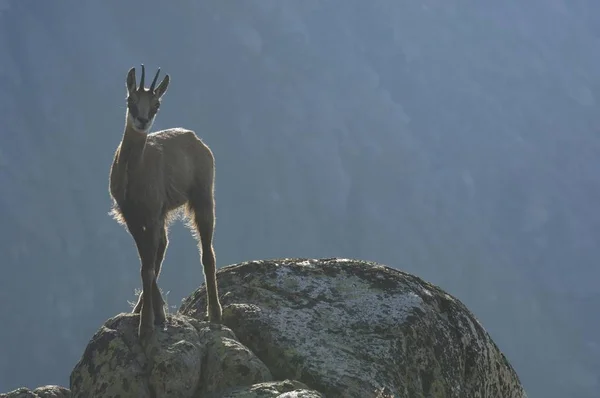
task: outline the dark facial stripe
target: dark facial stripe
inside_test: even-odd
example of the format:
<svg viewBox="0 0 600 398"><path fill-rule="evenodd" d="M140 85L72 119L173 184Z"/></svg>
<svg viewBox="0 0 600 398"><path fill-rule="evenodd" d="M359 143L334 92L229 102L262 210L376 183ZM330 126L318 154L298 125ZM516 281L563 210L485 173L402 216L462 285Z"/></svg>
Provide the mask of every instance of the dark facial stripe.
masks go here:
<svg viewBox="0 0 600 398"><path fill-rule="evenodd" d="M135 118L137 118L139 114L139 112L136 106L134 105L130 105L128 106L130 114Z"/></svg>

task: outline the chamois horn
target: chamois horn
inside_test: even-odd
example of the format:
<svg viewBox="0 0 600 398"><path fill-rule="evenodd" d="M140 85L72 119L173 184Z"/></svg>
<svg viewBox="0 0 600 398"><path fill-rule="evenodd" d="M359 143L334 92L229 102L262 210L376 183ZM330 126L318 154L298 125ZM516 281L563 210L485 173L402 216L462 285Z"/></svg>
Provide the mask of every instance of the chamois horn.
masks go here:
<svg viewBox="0 0 600 398"><path fill-rule="evenodd" d="M141 64L142 72L139 86L139 90L143 91L145 88L145 68L144 64Z"/></svg>
<svg viewBox="0 0 600 398"><path fill-rule="evenodd" d="M159 67L153 80L150 87L150 91L153 92L154 92L156 82L160 72L160 67Z"/></svg>

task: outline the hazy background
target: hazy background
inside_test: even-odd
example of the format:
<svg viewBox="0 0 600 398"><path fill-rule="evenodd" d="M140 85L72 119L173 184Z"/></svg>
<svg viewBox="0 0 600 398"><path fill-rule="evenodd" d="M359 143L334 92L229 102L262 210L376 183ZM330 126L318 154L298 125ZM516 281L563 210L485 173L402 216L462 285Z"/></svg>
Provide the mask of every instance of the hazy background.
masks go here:
<svg viewBox="0 0 600 398"><path fill-rule="evenodd" d="M158 65L173 78L154 128L182 126L194 129L213 149L217 162L217 216L216 249L218 265L279 256L322 257L340 256L372 260L414 273L461 299L479 318L519 373L530 397L596 397L600 388L599 246L600 228L600 3L596 0L512 0L494 1L442 0L312 0L176 1L65 1L0 0L0 391L52 383L68 386L69 374L91 336L107 318L131 309L127 302L141 285L137 255L130 235L109 217L108 171L124 125L126 70L143 62L152 74ZM174 307L204 281L194 240L181 223L174 225L160 284Z"/></svg>

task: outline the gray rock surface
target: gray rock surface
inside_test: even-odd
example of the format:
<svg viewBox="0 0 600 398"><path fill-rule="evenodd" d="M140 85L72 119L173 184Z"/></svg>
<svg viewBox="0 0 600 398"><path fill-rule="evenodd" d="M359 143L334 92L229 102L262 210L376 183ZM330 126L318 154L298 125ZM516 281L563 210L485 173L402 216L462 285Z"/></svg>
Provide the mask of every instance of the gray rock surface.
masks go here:
<svg viewBox="0 0 600 398"><path fill-rule="evenodd" d="M373 263L341 259L310 260L304 259L284 259L280 260L248 262L223 268L217 272L226 325L231 328L242 343L253 351L270 369L276 379L296 379L330 397L448 397L524 398L526 394L515 371L474 315L458 300L437 287L409 274ZM205 316L205 291L202 287L182 303L180 313L201 319Z"/></svg>
<svg viewBox="0 0 600 398"><path fill-rule="evenodd" d="M272 380L271 374L264 364L239 343L231 330L181 316L169 316L165 329L157 328L150 344L143 348L136 336L139 317L133 314L121 314L108 320L93 337L71 375L70 386L73 398L94 397L204 397L234 386L245 386Z"/></svg>
<svg viewBox="0 0 600 398"><path fill-rule="evenodd" d="M166 326L156 328L151 340L143 347L137 338L138 314L120 314L108 320L95 334L70 375L70 390L56 386L46 386L33 391L23 388L7 394L0 394L0 398L115 398L119 397L230 398L406 398L421 397L454 398L526 398L526 394L515 371L474 315L458 300L437 287L407 273L374 263L347 259L283 259L247 262L226 267L217 272L224 313L224 326L205 322L205 287L201 287L185 300L177 314L169 315Z"/></svg>
<svg viewBox="0 0 600 398"><path fill-rule="evenodd" d="M304 398L324 398L324 395L316 391L310 389L304 384L300 382L291 380L285 380L283 381L269 382L257 384L252 386L233 389L228 391L219 397L221 398Z"/></svg>
<svg viewBox="0 0 600 398"><path fill-rule="evenodd" d="M33 390L23 387L10 392L5 394L0 393L0 398L70 398L71 396L70 391L64 387L53 385L46 385L48 386L39 387Z"/></svg>

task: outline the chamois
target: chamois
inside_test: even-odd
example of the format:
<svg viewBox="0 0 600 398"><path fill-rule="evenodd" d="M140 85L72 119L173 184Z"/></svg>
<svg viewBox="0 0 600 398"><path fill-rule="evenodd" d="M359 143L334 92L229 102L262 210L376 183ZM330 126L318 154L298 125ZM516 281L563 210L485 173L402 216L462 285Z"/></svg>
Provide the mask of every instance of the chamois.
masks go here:
<svg viewBox="0 0 600 398"><path fill-rule="evenodd" d="M111 214L133 236L141 263L142 292L132 312L140 314L138 336L142 340L152 334L155 324L163 324L166 319L163 299L157 283L168 242L167 229L169 223L180 209L184 209L193 233L198 240L207 290L207 310L209 322L221 323L222 312L217 289L215 256L212 242L215 223L214 179L215 175L214 156L208 146L192 131L181 128L173 128L151 133L150 130L170 81L170 75L166 75L159 85L155 87L160 71L159 67L149 89L144 86L145 68L142 63L140 85L136 87L135 66L129 70L126 78L127 98L126 122L122 139L115 153L110 172L109 188L113 203Z"/></svg>

